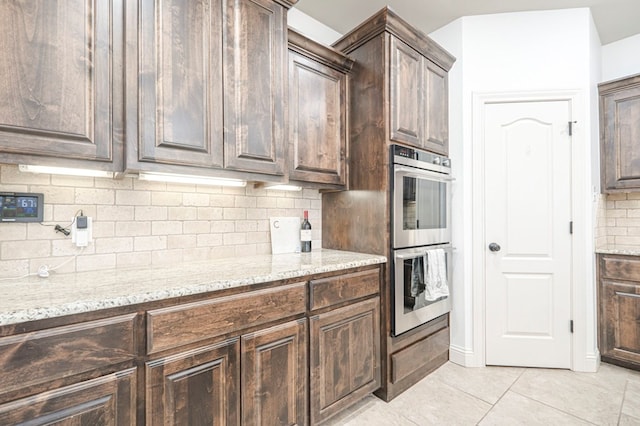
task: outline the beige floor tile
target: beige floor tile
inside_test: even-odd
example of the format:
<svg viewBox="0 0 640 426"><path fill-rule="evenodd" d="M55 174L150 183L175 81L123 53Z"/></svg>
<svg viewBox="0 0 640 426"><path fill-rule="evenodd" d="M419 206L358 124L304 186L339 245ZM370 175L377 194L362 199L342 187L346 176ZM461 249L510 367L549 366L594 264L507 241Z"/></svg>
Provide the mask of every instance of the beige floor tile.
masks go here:
<svg viewBox="0 0 640 426"><path fill-rule="evenodd" d="M485 402L445 383L437 379L428 377L412 387L409 392L403 393L388 404L392 409L417 425L474 425L483 418L486 413L491 409L492 405Z"/></svg>
<svg viewBox="0 0 640 426"><path fill-rule="evenodd" d="M584 421L564 412L548 406L510 391L508 391L478 425L482 426L503 425L507 425L511 426L520 425L534 426L539 425L543 426L554 425L590 425L591 423Z"/></svg>
<svg viewBox="0 0 640 426"><path fill-rule="evenodd" d="M633 417L625 414L621 414L620 420L618 424L620 426L640 426L640 418Z"/></svg>
<svg viewBox="0 0 640 426"><path fill-rule="evenodd" d="M366 398L358 404L335 417L329 420L326 424L332 426L378 426L418 426L394 410L385 402L375 397L371 396Z"/></svg>
<svg viewBox="0 0 640 426"><path fill-rule="evenodd" d="M626 382L626 378L619 380L624 371L605 368L598 373L577 373L565 370L527 369L511 388L512 391L590 422L600 425L613 425L617 424L622 404Z"/></svg>
<svg viewBox="0 0 640 426"><path fill-rule="evenodd" d="M634 379L629 379L627 383L622 410L622 414L628 415L638 419L640 419L640 380Z"/></svg>
<svg viewBox="0 0 640 426"><path fill-rule="evenodd" d="M494 367L466 368L450 362L448 362L433 373L430 376L483 400L491 404L495 404L500 398L526 369L522 368Z"/></svg>

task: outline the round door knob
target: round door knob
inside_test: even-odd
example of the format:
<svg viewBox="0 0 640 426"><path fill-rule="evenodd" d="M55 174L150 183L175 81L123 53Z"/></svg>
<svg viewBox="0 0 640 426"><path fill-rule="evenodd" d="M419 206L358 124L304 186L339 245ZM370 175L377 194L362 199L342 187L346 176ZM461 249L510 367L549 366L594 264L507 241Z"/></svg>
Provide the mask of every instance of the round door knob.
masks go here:
<svg viewBox="0 0 640 426"><path fill-rule="evenodd" d="M493 252L497 252L501 250L501 248L499 244L493 242L489 244L489 250Z"/></svg>

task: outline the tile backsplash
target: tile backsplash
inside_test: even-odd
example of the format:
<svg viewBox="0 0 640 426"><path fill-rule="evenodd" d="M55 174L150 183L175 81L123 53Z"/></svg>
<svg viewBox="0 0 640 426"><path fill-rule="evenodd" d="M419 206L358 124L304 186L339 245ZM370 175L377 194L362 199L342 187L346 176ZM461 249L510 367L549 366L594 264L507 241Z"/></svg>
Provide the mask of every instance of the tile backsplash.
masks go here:
<svg viewBox="0 0 640 426"><path fill-rule="evenodd" d="M269 216L291 216L302 217L303 210L308 210L312 228L313 248L321 248L321 196L317 190L308 189L298 192L271 191L255 188L250 184L245 188L236 188L151 182L128 178L118 180L24 173L19 172L17 166L0 164L0 192L27 192L44 193L44 223L0 223L0 278L16 277L35 272L43 265L53 268L59 265L58 272L68 272L133 267L141 265L163 264L256 254L267 254L271 252ZM79 209L93 220L93 242L82 250L71 243L71 237L55 232L54 225L68 226Z"/></svg>
<svg viewBox="0 0 640 426"><path fill-rule="evenodd" d="M620 193L601 195L600 206L597 217L596 240L596 248L640 249L640 193L636 192L632 193Z"/></svg>

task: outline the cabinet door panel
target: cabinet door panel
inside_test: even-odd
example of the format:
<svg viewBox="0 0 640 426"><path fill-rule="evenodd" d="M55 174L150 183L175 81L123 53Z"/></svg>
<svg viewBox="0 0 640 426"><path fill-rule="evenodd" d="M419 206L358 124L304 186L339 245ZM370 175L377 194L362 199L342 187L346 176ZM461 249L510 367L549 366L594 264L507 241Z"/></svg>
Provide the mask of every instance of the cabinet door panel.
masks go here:
<svg viewBox="0 0 640 426"><path fill-rule="evenodd" d="M305 425L307 385L306 319L301 319L241 337L242 359L243 425Z"/></svg>
<svg viewBox="0 0 640 426"><path fill-rule="evenodd" d="M345 74L293 52L289 52L289 76L290 156L290 179L313 182L344 185L346 170L345 154L346 148L346 78Z"/></svg>
<svg viewBox="0 0 640 426"><path fill-rule="evenodd" d="M138 161L208 167L222 167L222 47L219 41L222 36L222 19L221 0L203 0L186 2L178 0L143 0L141 4L140 55L140 131Z"/></svg>
<svg viewBox="0 0 640 426"><path fill-rule="evenodd" d="M121 0L103 1L67 0L60 1L0 1L0 77L0 148L1 152L17 154L31 154L79 159L99 160L109 162L115 159L112 145L115 130L122 127L121 107L112 102L112 95L122 92L121 69L122 62L121 31L114 32L114 28L121 28L123 17L123 6Z"/></svg>
<svg viewBox="0 0 640 426"><path fill-rule="evenodd" d="M603 149L604 189L640 188L640 151L639 147L640 133L640 86L619 92L605 96L603 102L603 130L604 134Z"/></svg>
<svg viewBox="0 0 640 426"><path fill-rule="evenodd" d="M445 155L448 155L448 74L430 61L425 59L424 62L425 66L424 70L425 82L425 133L424 148L431 151Z"/></svg>
<svg viewBox="0 0 640 426"><path fill-rule="evenodd" d="M226 168L280 175L284 173L284 106L286 54L286 9L272 0L225 0L224 47L224 85L225 89L224 100L225 150L224 155Z"/></svg>
<svg viewBox="0 0 640 426"><path fill-rule="evenodd" d="M600 349L603 356L634 363L636 366L640 366L640 285L636 283L626 283L603 280L601 284L600 295L601 304L600 319Z"/></svg>
<svg viewBox="0 0 640 426"><path fill-rule="evenodd" d="M422 146L424 127L424 89L423 58L419 53L401 41L392 37L391 41L390 92L390 140L407 143L418 147Z"/></svg>
<svg viewBox="0 0 640 426"><path fill-rule="evenodd" d="M136 400L135 395L136 383L135 376L136 368L123 371L58 389L0 405L0 424L6 425L14 424L75 426L80 425L105 426L127 426L136 424Z"/></svg>
<svg viewBox="0 0 640 426"><path fill-rule="evenodd" d="M146 421L148 425L194 425L205 424L240 425L238 415L240 410L239 393L239 342L237 338L215 345L211 345L148 362L146 366L147 385L146 390Z"/></svg>
<svg viewBox="0 0 640 426"><path fill-rule="evenodd" d="M378 388L380 383L379 298L377 297L310 318L311 408L311 423L315 424L328 418Z"/></svg>

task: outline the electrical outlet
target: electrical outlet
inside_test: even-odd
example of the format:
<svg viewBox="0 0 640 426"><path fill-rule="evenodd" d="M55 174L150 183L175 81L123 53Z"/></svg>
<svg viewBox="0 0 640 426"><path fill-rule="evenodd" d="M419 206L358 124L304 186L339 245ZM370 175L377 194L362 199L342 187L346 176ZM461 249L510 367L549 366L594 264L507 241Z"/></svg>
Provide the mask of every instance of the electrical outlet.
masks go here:
<svg viewBox="0 0 640 426"><path fill-rule="evenodd" d="M72 238L72 242L76 244L77 247L85 247L89 245L92 241L92 218L85 216L78 216L73 219L73 223L71 233Z"/></svg>

